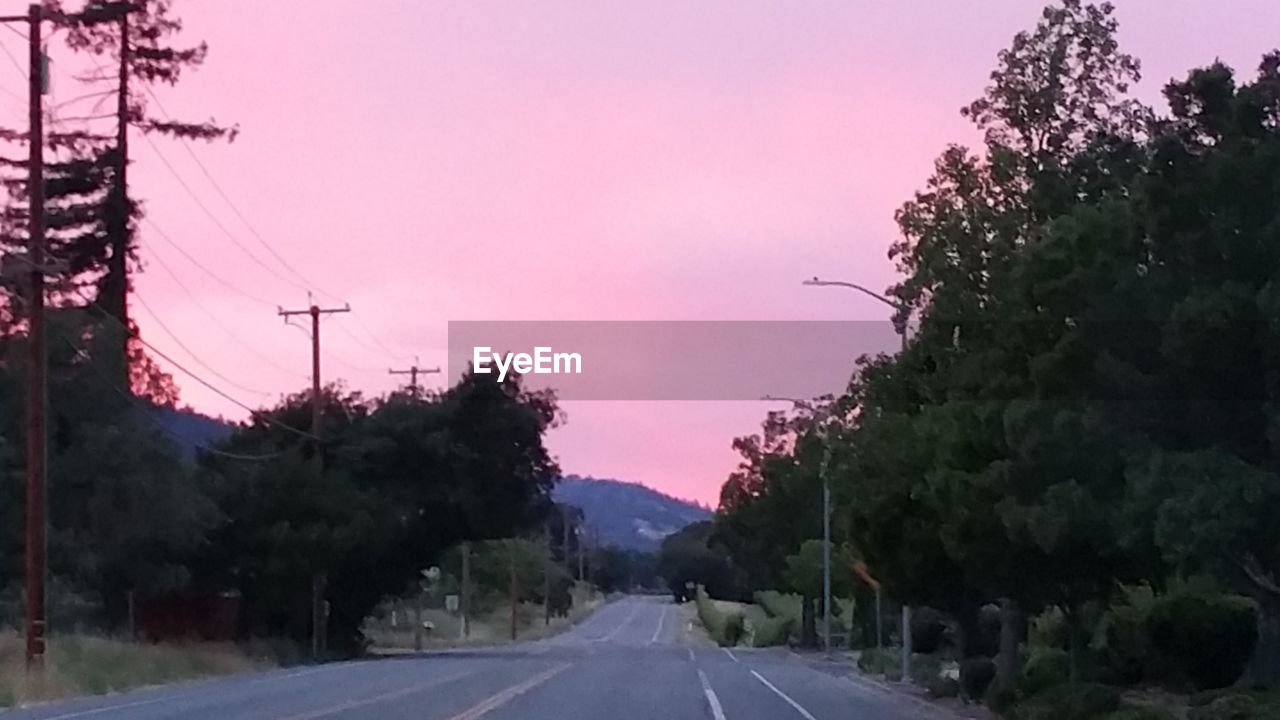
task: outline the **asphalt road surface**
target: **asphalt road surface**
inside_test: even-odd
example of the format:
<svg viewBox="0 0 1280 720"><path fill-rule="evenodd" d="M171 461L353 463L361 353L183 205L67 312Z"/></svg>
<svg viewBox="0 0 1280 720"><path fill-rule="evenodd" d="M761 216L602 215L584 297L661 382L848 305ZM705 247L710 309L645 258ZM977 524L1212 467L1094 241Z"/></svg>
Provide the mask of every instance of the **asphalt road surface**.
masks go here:
<svg viewBox="0 0 1280 720"><path fill-rule="evenodd" d="M608 605L568 632L547 640L495 648L458 650L334 664L195 682L110 696L73 700L0 714L2 720L123 720L328 720L852 720L909 720L929 716L926 710L876 687L816 670L783 649L726 651L689 638L680 610L666 598L628 597Z"/></svg>

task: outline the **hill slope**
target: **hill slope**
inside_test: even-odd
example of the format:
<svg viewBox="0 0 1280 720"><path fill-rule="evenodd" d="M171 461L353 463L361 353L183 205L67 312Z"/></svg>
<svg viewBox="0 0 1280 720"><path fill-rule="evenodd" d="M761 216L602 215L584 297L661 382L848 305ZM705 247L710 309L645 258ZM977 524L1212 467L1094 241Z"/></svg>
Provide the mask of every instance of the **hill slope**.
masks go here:
<svg viewBox="0 0 1280 720"><path fill-rule="evenodd" d="M640 484L608 479L599 479L570 475L564 477L557 486L553 494L555 501L576 506L584 511L587 524L597 530L603 543L627 549L646 551L655 551L665 537L692 523L710 518L712 511L687 501L671 497Z"/></svg>

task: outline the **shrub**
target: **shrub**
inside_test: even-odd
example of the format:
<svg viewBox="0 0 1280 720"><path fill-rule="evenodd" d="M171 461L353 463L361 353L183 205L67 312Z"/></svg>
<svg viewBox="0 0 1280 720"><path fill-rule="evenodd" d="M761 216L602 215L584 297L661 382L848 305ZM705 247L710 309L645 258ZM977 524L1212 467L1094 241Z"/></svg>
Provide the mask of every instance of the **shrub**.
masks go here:
<svg viewBox="0 0 1280 720"><path fill-rule="evenodd" d="M947 631L946 616L937 610L923 606L912 613L911 626L913 650L926 655L937 652L941 647Z"/></svg>
<svg viewBox="0 0 1280 720"><path fill-rule="evenodd" d="M754 600L756 604L763 608L770 617L782 617L791 618L795 623L799 623L800 619L802 601L799 595L787 594L771 590L769 591L759 591L754 594Z"/></svg>
<svg viewBox="0 0 1280 720"><path fill-rule="evenodd" d="M1037 647L1032 649L1022 669L1022 675L1018 682L1018 688L1025 696L1031 696L1051 687L1069 682L1070 662L1068 653L1058 648Z"/></svg>
<svg viewBox="0 0 1280 720"><path fill-rule="evenodd" d="M862 651L857 663L860 670L869 674L882 675L896 670L900 672L900 665L901 653L898 649L878 648L870 648Z"/></svg>
<svg viewBox="0 0 1280 720"><path fill-rule="evenodd" d="M1178 680L1188 682L1201 689L1223 688L1230 685L1240 678L1252 653L1256 638L1257 619L1256 610L1248 600L1234 596L1182 592L1159 598L1152 607L1145 624L1154 653L1164 657L1172 664Z"/></svg>
<svg viewBox="0 0 1280 720"><path fill-rule="evenodd" d="M913 654L911 665L911 678L914 683L927 686L930 681L938 678L941 674L944 659L938 654Z"/></svg>
<svg viewBox="0 0 1280 720"><path fill-rule="evenodd" d="M1206 705L1192 708L1187 715L1188 720L1249 720L1263 717L1258 711L1257 703L1251 696L1242 694L1231 694L1219 697Z"/></svg>
<svg viewBox="0 0 1280 720"><path fill-rule="evenodd" d="M989 658L976 657L964 659L960 667L960 684L964 692L965 697L974 700L983 698L995 677L996 670L994 662Z"/></svg>
<svg viewBox="0 0 1280 720"><path fill-rule="evenodd" d="M960 684L957 680L947 677L936 677L924 684L929 697L936 699L957 697L960 692Z"/></svg>
<svg viewBox="0 0 1280 720"><path fill-rule="evenodd" d="M1032 646L1059 648L1065 648L1068 644L1068 629L1065 616L1060 608L1052 607L1030 620L1028 631L1028 644Z"/></svg>
<svg viewBox="0 0 1280 720"><path fill-rule="evenodd" d="M1166 711L1154 708L1142 708L1132 707L1130 708L1123 708L1100 718L1100 720L1176 720L1175 716Z"/></svg>
<svg viewBox="0 0 1280 720"><path fill-rule="evenodd" d="M794 623L791 617L772 617L752 623L752 647L768 647L785 645L789 641Z"/></svg>
<svg viewBox="0 0 1280 720"><path fill-rule="evenodd" d="M1120 710L1120 693L1116 688L1096 683L1059 685L1040 692L1020 707L1019 716L1023 720L1094 720L1098 717Z"/></svg>
<svg viewBox="0 0 1280 720"><path fill-rule="evenodd" d="M713 640L722 647L729 647L737 645L744 633L745 627L743 616L739 613L724 613L719 610L703 588L698 586L695 597L699 619Z"/></svg>

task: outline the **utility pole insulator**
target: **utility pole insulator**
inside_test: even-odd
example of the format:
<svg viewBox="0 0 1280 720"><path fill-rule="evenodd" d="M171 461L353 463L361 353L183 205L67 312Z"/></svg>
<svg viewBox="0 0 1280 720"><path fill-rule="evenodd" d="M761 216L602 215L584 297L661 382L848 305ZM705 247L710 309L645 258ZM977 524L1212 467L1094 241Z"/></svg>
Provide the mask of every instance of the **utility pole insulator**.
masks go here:
<svg viewBox="0 0 1280 720"><path fill-rule="evenodd" d="M408 387L411 395L414 397L418 396L420 388L418 381L419 374L435 374L441 371L439 367L429 368L424 368L420 366L417 358L415 357L414 364L407 369L403 370L389 369L388 372L391 375L410 375L410 383Z"/></svg>

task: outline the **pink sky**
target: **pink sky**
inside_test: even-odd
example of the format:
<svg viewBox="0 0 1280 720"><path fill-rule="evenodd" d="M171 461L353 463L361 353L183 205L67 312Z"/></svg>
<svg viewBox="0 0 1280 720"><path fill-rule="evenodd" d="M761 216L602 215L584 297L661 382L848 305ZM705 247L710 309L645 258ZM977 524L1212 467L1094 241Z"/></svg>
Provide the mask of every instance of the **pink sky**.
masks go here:
<svg viewBox="0 0 1280 720"><path fill-rule="evenodd" d="M1032 0L853 2L482 2L279 0L176 1L190 39L210 42L208 63L176 87L155 90L170 113L240 123L242 135L233 145L196 146L196 154L258 232L305 277L357 312L326 321L326 375L375 395L395 386L387 366L443 364L448 320L869 319L885 317L881 305L852 293L799 286L815 273L883 288L895 280L885 251L895 235L892 211L924 182L945 142L975 139L956 110L980 93L998 50L1039 15ZM214 282L143 225L138 297L208 366L259 396L215 378L166 335L140 301L133 305L146 339L253 406L307 384L309 352L304 334L282 326L274 306L303 307L307 285L280 267L218 195L182 145L158 139L161 153L232 234L277 273L268 272L237 248L183 190L149 144L135 135L133 183L151 219L209 270L266 303L254 302ZM756 428L768 406L762 403L637 403L565 402L569 422L549 437L565 471L638 481L670 493L715 504L720 485L736 462L729 441ZM1264 1L1121 0L1122 43L1144 61L1143 95L1152 99L1164 80L1218 57L1249 74L1280 28L1280 4ZM238 408L175 372L186 402L204 412L242 418ZM11 121L21 116L21 104L5 93L0 110ZM58 100L79 94L66 77L54 77ZM0 40L22 60L20 39L6 33ZM162 260L199 299L199 306L160 265ZM3 85L20 96L24 88L16 70ZM5 0L0 10L20 13L26 3ZM245 352L248 342L271 363Z"/></svg>

